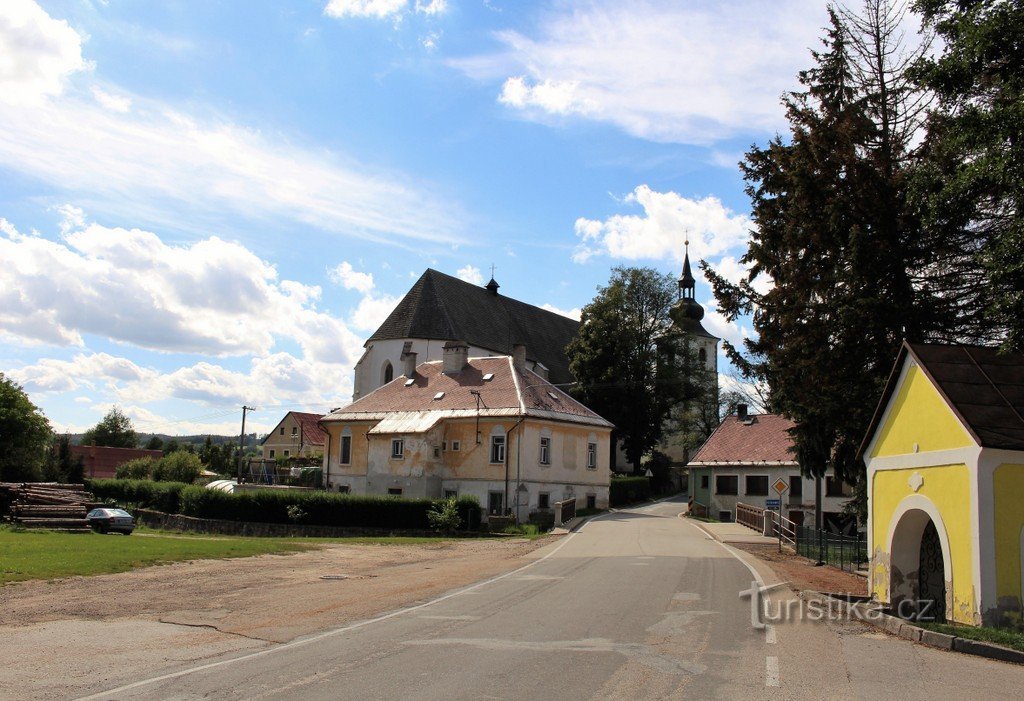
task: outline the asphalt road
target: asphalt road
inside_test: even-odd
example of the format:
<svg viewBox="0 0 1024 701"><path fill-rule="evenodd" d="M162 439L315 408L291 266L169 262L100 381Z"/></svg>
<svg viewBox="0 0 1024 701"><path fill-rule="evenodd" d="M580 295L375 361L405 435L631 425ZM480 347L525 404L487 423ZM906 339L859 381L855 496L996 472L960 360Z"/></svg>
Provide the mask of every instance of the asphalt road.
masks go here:
<svg viewBox="0 0 1024 701"><path fill-rule="evenodd" d="M827 698L1014 698L1024 693L1024 668L927 648L885 635L857 622L799 620L760 628L753 626L750 599L739 596L758 574L772 585L771 572L715 541L691 523L678 518L680 503L667 502L603 516L537 554L538 559L518 570L407 609L242 656L214 660L96 694L94 699L450 699ZM798 619L797 601L783 588L773 592L769 611L787 610Z"/></svg>

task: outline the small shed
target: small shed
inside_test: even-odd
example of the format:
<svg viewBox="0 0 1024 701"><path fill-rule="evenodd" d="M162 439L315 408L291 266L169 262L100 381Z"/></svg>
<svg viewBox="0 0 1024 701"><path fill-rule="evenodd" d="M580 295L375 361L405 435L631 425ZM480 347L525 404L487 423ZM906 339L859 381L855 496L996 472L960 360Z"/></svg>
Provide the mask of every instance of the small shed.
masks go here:
<svg viewBox="0 0 1024 701"><path fill-rule="evenodd" d="M1005 625L1021 619L1024 584L1024 356L978 346L904 343L860 451L867 468L871 592L877 600L887 603L905 617L920 615L975 625Z"/></svg>

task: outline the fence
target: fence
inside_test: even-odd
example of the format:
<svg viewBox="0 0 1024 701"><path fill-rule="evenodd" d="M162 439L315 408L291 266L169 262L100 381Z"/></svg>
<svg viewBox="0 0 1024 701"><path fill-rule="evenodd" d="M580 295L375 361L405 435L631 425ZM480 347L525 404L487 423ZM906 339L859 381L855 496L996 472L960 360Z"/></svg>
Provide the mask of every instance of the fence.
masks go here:
<svg viewBox="0 0 1024 701"><path fill-rule="evenodd" d="M796 529L796 540L795 549L798 554L853 573L868 563L867 544L866 538L858 532L855 536L834 533L798 525Z"/></svg>
<svg viewBox="0 0 1024 701"><path fill-rule="evenodd" d="M576 499L573 498L555 503L555 526L560 526L576 517Z"/></svg>
<svg viewBox="0 0 1024 701"><path fill-rule="evenodd" d="M760 533L764 533L764 509L743 503L737 503L736 508L736 522L755 530Z"/></svg>

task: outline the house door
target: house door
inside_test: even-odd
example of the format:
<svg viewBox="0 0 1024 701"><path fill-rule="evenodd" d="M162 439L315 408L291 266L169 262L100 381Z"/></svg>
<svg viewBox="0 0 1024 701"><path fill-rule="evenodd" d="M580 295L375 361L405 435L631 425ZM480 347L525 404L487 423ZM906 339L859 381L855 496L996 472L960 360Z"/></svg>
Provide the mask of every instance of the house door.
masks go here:
<svg viewBox="0 0 1024 701"><path fill-rule="evenodd" d="M488 515L501 515L503 511L503 492L489 492L488 499Z"/></svg>

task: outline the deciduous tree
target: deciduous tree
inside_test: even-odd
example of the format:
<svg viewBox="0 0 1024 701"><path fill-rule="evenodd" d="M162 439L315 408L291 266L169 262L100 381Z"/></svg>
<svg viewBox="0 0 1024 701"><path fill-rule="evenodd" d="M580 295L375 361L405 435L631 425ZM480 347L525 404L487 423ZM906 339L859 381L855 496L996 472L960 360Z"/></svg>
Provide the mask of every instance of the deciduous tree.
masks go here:
<svg viewBox="0 0 1024 701"><path fill-rule="evenodd" d="M131 421L117 406L111 408L101 421L97 425L85 432L82 439L83 444L90 444L94 442L98 446L129 448L137 447L138 440Z"/></svg>
<svg viewBox="0 0 1024 701"><path fill-rule="evenodd" d="M46 449L51 437L51 427L43 412L31 402L21 386L0 373L0 481L30 481L38 479L46 456Z"/></svg>

